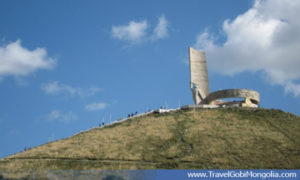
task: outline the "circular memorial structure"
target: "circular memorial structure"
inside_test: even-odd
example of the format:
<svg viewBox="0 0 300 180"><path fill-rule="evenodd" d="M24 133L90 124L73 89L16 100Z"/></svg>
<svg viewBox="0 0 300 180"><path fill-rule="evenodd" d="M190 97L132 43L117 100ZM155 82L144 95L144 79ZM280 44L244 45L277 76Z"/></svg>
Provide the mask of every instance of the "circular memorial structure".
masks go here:
<svg viewBox="0 0 300 180"><path fill-rule="evenodd" d="M260 99L259 97L259 93L253 90L245 89L225 89L227 90L222 90L213 92L208 95L202 102L204 104L212 104L214 101L222 99L231 98L245 98L245 100L241 102L241 106L257 106L259 103Z"/></svg>
<svg viewBox="0 0 300 180"><path fill-rule="evenodd" d="M230 106L253 107L258 107L260 99L259 94L257 91L246 89L230 89L222 90L210 93L209 83L208 78L208 74L206 62L206 56L204 51L196 50L190 47L189 50L190 72L190 87L192 92L193 98L195 105L210 105L219 107ZM225 99L227 98L244 98L244 101L222 101L219 99Z"/></svg>

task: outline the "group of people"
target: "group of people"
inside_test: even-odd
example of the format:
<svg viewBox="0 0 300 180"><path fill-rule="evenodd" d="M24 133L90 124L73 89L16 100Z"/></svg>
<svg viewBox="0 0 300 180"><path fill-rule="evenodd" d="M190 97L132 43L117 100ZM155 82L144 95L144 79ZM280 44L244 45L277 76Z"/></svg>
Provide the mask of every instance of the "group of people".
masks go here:
<svg viewBox="0 0 300 180"><path fill-rule="evenodd" d="M127 115L127 118L132 117L138 114L137 110L135 113L131 113Z"/></svg>
<svg viewBox="0 0 300 180"><path fill-rule="evenodd" d="M139 113L136 111L136 112L128 114L127 117L128 118L135 116ZM103 122L99 124L99 127L105 126L105 123ZM123 118L118 118L117 121L121 121L122 119Z"/></svg>
<svg viewBox="0 0 300 180"><path fill-rule="evenodd" d="M128 118L135 116L139 113L136 111L136 112L128 114L127 117ZM103 122L99 124L100 127L105 125L105 123ZM160 109L165 109L165 107L161 106L160 105ZM147 112L151 112L151 109L148 109ZM119 121L123 119L119 118L116 120Z"/></svg>

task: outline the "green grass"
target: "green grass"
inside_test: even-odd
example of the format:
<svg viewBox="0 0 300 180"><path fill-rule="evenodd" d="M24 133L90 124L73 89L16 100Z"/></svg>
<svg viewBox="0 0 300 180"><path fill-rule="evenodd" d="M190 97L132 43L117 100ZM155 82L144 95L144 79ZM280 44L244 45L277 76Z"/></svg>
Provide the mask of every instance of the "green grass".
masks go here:
<svg viewBox="0 0 300 180"><path fill-rule="evenodd" d="M134 118L125 122L102 128L93 129L62 140L45 144L0 160L0 173L8 177L24 177L23 173L17 176L17 172L58 170L69 169L187 169L300 169L300 117L277 110L242 108L220 108L218 109L206 109L179 111L163 114L152 114L142 117Z"/></svg>

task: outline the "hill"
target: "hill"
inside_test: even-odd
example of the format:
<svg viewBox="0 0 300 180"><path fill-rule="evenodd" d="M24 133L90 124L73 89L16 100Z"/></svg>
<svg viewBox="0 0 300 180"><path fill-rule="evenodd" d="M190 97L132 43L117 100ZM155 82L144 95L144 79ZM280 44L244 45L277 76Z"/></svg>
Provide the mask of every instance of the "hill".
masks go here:
<svg viewBox="0 0 300 180"><path fill-rule="evenodd" d="M96 128L55 142L51 142L7 157L0 160L0 174L6 177L26 177L30 171L43 172L48 170L77 169L81 170L88 169L300 169L300 117L284 111L255 108L218 108L216 109L178 110L173 112L161 114L151 114L130 119L126 121L101 128Z"/></svg>

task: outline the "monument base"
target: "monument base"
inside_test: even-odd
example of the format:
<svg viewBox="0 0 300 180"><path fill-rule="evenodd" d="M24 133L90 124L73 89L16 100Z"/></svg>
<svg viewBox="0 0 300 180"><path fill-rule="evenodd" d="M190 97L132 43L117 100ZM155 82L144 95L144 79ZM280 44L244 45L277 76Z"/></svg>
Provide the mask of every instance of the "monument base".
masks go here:
<svg viewBox="0 0 300 180"><path fill-rule="evenodd" d="M217 108L234 107L244 107L257 108L258 106L257 104L249 103L247 103L243 101L226 101L222 102L218 102L218 104L199 104L187 105L180 107L181 110L196 109L210 109Z"/></svg>

